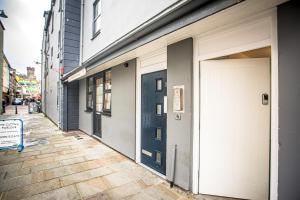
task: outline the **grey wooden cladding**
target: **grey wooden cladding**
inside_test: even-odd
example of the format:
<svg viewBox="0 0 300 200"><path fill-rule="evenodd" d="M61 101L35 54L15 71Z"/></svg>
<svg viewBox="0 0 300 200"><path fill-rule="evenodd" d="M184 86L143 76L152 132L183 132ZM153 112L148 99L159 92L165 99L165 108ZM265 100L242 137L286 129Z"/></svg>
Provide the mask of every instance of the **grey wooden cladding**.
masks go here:
<svg viewBox="0 0 300 200"><path fill-rule="evenodd" d="M80 48L80 29L81 21L80 23L81 13L80 8L81 4L81 0L66 0L65 7L65 16L64 20L65 22L63 42L64 46L63 51L63 57L64 73L67 73L71 71L79 66Z"/></svg>

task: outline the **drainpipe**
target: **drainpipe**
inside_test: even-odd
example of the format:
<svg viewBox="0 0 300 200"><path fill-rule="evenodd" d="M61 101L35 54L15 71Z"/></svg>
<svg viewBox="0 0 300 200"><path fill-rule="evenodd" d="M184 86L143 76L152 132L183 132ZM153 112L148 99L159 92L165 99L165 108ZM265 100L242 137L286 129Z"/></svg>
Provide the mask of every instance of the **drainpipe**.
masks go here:
<svg viewBox="0 0 300 200"><path fill-rule="evenodd" d="M85 3L84 1L86 0L81 0L82 4L81 5L81 41L80 56L80 65L82 65L83 61L83 55L84 39L84 7Z"/></svg>

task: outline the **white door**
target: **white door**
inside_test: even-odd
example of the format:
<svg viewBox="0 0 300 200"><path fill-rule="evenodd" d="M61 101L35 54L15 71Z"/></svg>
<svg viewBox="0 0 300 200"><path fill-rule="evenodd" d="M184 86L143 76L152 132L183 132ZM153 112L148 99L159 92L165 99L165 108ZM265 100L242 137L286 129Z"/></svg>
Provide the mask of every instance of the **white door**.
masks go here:
<svg viewBox="0 0 300 200"><path fill-rule="evenodd" d="M264 200L268 199L269 193L269 168L270 112L270 58L256 58L254 59L229 59L204 61L200 63L200 159L199 190L201 194L206 194L247 199Z"/></svg>

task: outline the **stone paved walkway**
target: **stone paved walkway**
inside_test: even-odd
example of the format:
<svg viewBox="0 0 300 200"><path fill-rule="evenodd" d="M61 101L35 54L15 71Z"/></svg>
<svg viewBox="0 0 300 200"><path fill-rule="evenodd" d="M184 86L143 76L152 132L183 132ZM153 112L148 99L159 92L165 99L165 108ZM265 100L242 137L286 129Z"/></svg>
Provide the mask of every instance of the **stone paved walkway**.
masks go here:
<svg viewBox="0 0 300 200"><path fill-rule="evenodd" d="M23 118L25 125L25 149L21 154L14 150L0 152L0 200L28 199L39 200L52 200L57 199L66 200L87 199L91 200L102 199L106 199L157 200L212 199L218 199L211 197L207 198L193 195L178 188L170 188L167 182L154 174L93 138L79 131L74 132L64 133L57 128L53 123L41 114L27 114L27 107L23 106L18 107L18 111L19 115L13 115L15 111L13 106L7 107L7 113L0 118Z"/></svg>

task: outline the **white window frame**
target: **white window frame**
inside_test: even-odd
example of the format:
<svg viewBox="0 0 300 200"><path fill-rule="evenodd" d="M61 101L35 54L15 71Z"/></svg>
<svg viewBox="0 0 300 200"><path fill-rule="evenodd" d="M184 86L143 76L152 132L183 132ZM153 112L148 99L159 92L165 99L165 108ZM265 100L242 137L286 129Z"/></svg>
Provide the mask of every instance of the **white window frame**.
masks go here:
<svg viewBox="0 0 300 200"><path fill-rule="evenodd" d="M100 19L102 12L102 8L101 10L102 4L102 0L95 0L93 4L93 38L97 36L100 32L101 29L100 28L99 26L97 31L96 29L96 26L97 20L102 20ZM97 11L96 13L96 8L100 8Z"/></svg>

